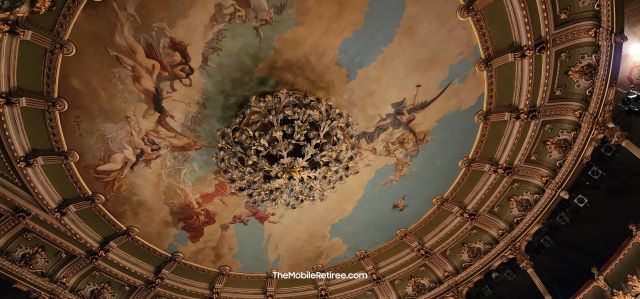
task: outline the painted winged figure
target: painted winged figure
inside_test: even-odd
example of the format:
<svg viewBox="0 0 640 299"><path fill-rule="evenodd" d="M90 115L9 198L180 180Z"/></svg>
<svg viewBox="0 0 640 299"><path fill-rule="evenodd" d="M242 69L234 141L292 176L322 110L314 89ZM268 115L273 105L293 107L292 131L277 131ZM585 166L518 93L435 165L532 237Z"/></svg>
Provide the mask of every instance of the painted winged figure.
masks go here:
<svg viewBox="0 0 640 299"><path fill-rule="evenodd" d="M416 118L416 114L422 111L431 105L440 97L441 97L451 84L450 81L436 96L430 99L416 103L417 89L413 103L409 103L405 97L400 101L392 103L393 112L388 113L377 122L374 129L371 131L364 131L357 135L358 140L364 140L368 144L375 142L382 134L390 130L405 130L411 133L415 140L416 145L421 144L420 137L416 131L411 125ZM421 85L417 85L416 87L418 90Z"/></svg>
<svg viewBox="0 0 640 299"><path fill-rule="evenodd" d="M260 27L274 24L274 19L275 17L283 14L287 7L289 1L284 1L278 4L270 6L267 2L267 0L234 0L224 3L218 3L215 7L214 13L210 19L210 23L215 26L221 24L239 22L251 25L255 31L258 39L261 42L264 37Z"/></svg>

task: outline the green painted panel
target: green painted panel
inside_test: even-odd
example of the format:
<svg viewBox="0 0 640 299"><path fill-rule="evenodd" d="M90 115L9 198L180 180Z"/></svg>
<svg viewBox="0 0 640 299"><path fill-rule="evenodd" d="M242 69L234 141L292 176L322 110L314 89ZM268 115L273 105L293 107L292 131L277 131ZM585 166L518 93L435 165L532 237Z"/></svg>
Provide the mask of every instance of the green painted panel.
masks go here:
<svg viewBox="0 0 640 299"><path fill-rule="evenodd" d="M148 251L132 241L128 240L119 246L119 250L120 249L124 251L131 256L140 260L154 267L159 267L165 261L160 257Z"/></svg>
<svg viewBox="0 0 640 299"><path fill-rule="evenodd" d="M534 75L531 98L529 103L529 107L537 107L537 102L541 92L540 90L543 78L542 75L542 64L543 60L542 56L537 55L534 59Z"/></svg>
<svg viewBox="0 0 640 299"><path fill-rule="evenodd" d="M122 266L108 259L101 259L101 263L104 263L109 266L109 267L126 274L131 277L142 281L146 281L148 278Z"/></svg>
<svg viewBox="0 0 640 299"><path fill-rule="evenodd" d="M111 289L115 294L115 298L130 298L130 293L134 291L133 287L129 286L124 282L114 278L108 274L107 274L98 268L95 267L85 272L83 277L79 279L74 289L78 291L83 289L87 283L106 283L110 284Z"/></svg>
<svg viewBox="0 0 640 299"><path fill-rule="evenodd" d="M411 267L416 261L417 260L421 258L416 257L413 259L409 259L403 263L401 263L397 266L390 269L389 270L390 273L402 271L406 269Z"/></svg>
<svg viewBox="0 0 640 299"><path fill-rule="evenodd" d="M160 289L175 293L180 295L180 298L202 298L202 295L198 295L191 292L188 292L172 286L166 284L162 284L159 288Z"/></svg>
<svg viewBox="0 0 640 299"><path fill-rule="evenodd" d="M53 145L49 136L45 118L44 111L43 110L25 107L20 108L20 109L24 123L24 127L26 131L28 139L32 149L37 150L49 150L53 149Z"/></svg>
<svg viewBox="0 0 640 299"><path fill-rule="evenodd" d="M290 288L308 286L314 286L315 284L315 280L313 279L279 279L277 283L278 288Z"/></svg>
<svg viewBox="0 0 640 299"><path fill-rule="evenodd" d="M507 162L507 164L512 165L513 165L518 157L519 153L522 149L527 138L526 137L527 133L529 130L531 126L531 122L526 122L523 126L521 130L522 130L522 132L519 139L516 144L516 145L513 150L514 151L510 158Z"/></svg>
<svg viewBox="0 0 640 299"><path fill-rule="evenodd" d="M587 95L588 87L584 87L578 88L573 80L568 76L568 70L572 67L578 64L578 62L586 57L590 57L599 50L592 44L583 44L581 45L574 45L556 52L554 64L559 67L559 72L554 75L555 84L554 88L561 86L563 86L561 95L556 95L552 93L550 99L559 99L563 101L574 99L575 101L582 102L586 101L590 97ZM561 61L560 53L565 52L569 55L567 61Z"/></svg>
<svg viewBox="0 0 640 299"><path fill-rule="evenodd" d="M542 38L542 32L540 15L538 11L538 1L536 0L526 0L527 7L529 14L531 22L531 27L533 34L533 40L536 41Z"/></svg>
<svg viewBox="0 0 640 299"><path fill-rule="evenodd" d="M582 5L579 0L557 0L555 1L551 1L556 28L567 26L585 20L591 19L593 20L598 19L599 13L595 6L595 1ZM562 18L559 16L566 13L566 17Z"/></svg>
<svg viewBox="0 0 640 299"><path fill-rule="evenodd" d="M108 223L104 220L102 218L97 212L92 209L85 209L76 212L76 215L97 233L103 237L108 237L118 232Z"/></svg>
<svg viewBox="0 0 640 299"><path fill-rule="evenodd" d="M9 209L9 210L13 210L17 208L18 206L8 199L3 195L0 195L0 205L5 207Z"/></svg>
<svg viewBox="0 0 640 299"><path fill-rule="evenodd" d="M479 159L494 159L500 143L504 136L504 133L508 124L508 121L497 121L495 122L491 122L487 135L486 139L481 150L479 154Z"/></svg>
<svg viewBox="0 0 640 299"><path fill-rule="evenodd" d="M449 200L453 203L461 203L465 199L467 195L471 193L485 172L476 170L471 170L466 178L454 196Z"/></svg>
<svg viewBox="0 0 640 299"><path fill-rule="evenodd" d="M392 257L400 253L401 252L410 248L409 244L403 241L402 240L392 247L372 257L372 258L375 263L379 263Z"/></svg>
<svg viewBox="0 0 640 299"><path fill-rule="evenodd" d="M230 277L225 280L225 282L224 286L226 287L235 288L239 288L256 289L260 290L264 288L266 281L262 279L240 280L242 279L232 278Z"/></svg>
<svg viewBox="0 0 640 299"><path fill-rule="evenodd" d="M15 177L14 172L9 166L6 162L8 160L4 157L6 157L3 150L1 153L0 151L0 155L3 155L0 158L3 161L0 161L0 175L7 178L13 178ZM13 179L9 180L12 181L12 180Z"/></svg>
<svg viewBox="0 0 640 299"><path fill-rule="evenodd" d="M199 282L206 283L210 283L214 278L213 276L209 276L199 271L186 267L178 265L171 273L174 275L178 276Z"/></svg>
<svg viewBox="0 0 640 299"><path fill-rule="evenodd" d="M40 94L43 93L43 79L44 61L47 51L46 49L33 43L26 41L20 43L18 51L17 78L17 82L18 88L35 92Z"/></svg>
<svg viewBox="0 0 640 299"><path fill-rule="evenodd" d="M354 264L344 268L339 269L339 272L344 273L354 273L365 272L365 269L363 265L359 263L356 263Z"/></svg>
<svg viewBox="0 0 640 299"><path fill-rule="evenodd" d="M82 250L88 250L89 248L64 232L63 232L48 224L48 223L37 217L30 217L30 221L34 223L43 229L53 234L69 243L74 246Z"/></svg>
<svg viewBox="0 0 640 299"><path fill-rule="evenodd" d="M492 1L482 9L482 14L487 24L488 29L493 49L497 51L510 47L514 43L507 11L503 1Z"/></svg>
<svg viewBox="0 0 640 299"><path fill-rule="evenodd" d="M58 0L54 8L45 13L41 15L31 15L27 17L27 22L35 25L48 32L53 32L55 27L56 22L61 12L66 0L62 1Z"/></svg>
<svg viewBox="0 0 640 299"><path fill-rule="evenodd" d="M81 196L77 191L75 187L70 180L65 170L62 165L58 164L47 164L41 166L43 171L53 186L56 190L61 195L63 199L69 198L73 198Z"/></svg>
<svg viewBox="0 0 640 299"><path fill-rule="evenodd" d="M544 191L541 187L531 182L522 180L516 180L511 183L512 185L502 196L490 212L511 224L515 223L515 217L509 213L510 207L510 200L512 197L521 195L528 192L534 195L538 195L543 193ZM516 183L518 187L513 187Z"/></svg>
<svg viewBox="0 0 640 299"><path fill-rule="evenodd" d="M425 224L416 230L414 234L417 236L422 238L425 237L437 229L439 225L443 223L451 214L450 212L443 209L441 209L436 212L432 218L428 220Z"/></svg>
<svg viewBox="0 0 640 299"><path fill-rule="evenodd" d="M495 69L496 78L495 82L497 82L496 90L495 107L509 107L513 106L513 101L515 85L515 81L516 67L514 61L506 64L499 66Z"/></svg>

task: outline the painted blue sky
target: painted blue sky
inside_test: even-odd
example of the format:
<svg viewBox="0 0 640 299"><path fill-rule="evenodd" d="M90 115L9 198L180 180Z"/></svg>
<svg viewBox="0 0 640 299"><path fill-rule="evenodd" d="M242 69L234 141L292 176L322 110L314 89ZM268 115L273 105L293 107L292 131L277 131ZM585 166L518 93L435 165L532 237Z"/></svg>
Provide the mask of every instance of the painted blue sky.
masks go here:
<svg viewBox="0 0 640 299"><path fill-rule="evenodd" d="M399 25L403 15L406 5L404 0L370 0L363 24L361 28L353 33L351 37L343 41L339 49L340 55L337 64L348 69L348 77L350 82L355 79L359 70L372 64L383 51L385 47L391 43L395 37L396 29Z"/></svg>

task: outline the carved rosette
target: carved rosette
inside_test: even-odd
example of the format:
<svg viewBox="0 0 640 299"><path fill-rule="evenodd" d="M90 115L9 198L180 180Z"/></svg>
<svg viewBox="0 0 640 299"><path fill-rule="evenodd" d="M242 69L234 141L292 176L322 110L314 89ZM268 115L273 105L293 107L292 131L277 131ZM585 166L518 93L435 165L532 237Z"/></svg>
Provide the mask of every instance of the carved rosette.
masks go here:
<svg viewBox="0 0 640 299"><path fill-rule="evenodd" d="M31 272L43 273L45 268L50 262L48 257L44 246L27 246L19 245L14 252L8 254L8 259L17 265Z"/></svg>
<svg viewBox="0 0 640 299"><path fill-rule="evenodd" d="M547 157L554 160L558 160L562 161L568 154L573 146L577 133L576 131L568 131L563 129L559 131L558 135L557 135L546 140L543 143L547 151Z"/></svg>
<svg viewBox="0 0 640 299"><path fill-rule="evenodd" d="M82 290L80 290L77 294L80 298L87 299L115 299L116 295L113 291L111 287L111 283L107 281L97 283L91 282L87 282Z"/></svg>
<svg viewBox="0 0 640 299"><path fill-rule="evenodd" d="M594 81L598 71L598 61L599 57L598 54L586 55L588 54L581 54L576 64L567 70L567 75L573 80L575 84L575 88L581 89L586 88L588 89L587 93L591 94Z"/></svg>
<svg viewBox="0 0 640 299"><path fill-rule="evenodd" d="M425 277L420 278L412 276L407 283L405 290L409 296L420 296L425 294L431 289L437 286L436 284Z"/></svg>
<svg viewBox="0 0 640 299"><path fill-rule="evenodd" d="M540 197L540 195L531 194L531 191L526 190L520 195L514 196L509 199L509 214L514 217L516 222L520 222L533 208Z"/></svg>
<svg viewBox="0 0 640 299"><path fill-rule="evenodd" d="M481 240L473 242L464 242L463 247L459 256L464 262L462 266L466 268L470 266L475 262L480 259L483 255L491 249L492 246Z"/></svg>

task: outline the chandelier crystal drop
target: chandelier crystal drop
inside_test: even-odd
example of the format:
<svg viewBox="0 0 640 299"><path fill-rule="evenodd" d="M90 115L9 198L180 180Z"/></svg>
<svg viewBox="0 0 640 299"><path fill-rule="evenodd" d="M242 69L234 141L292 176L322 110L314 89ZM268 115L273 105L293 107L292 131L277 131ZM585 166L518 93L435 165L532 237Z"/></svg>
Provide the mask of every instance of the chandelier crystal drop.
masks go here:
<svg viewBox="0 0 640 299"><path fill-rule="evenodd" d="M229 124L226 128L218 130L218 149L214 157L223 177L228 180L232 189L237 193L248 196L248 204L273 207L282 206L294 209L308 202L315 202L325 200L328 192L336 190L336 183L344 183L353 170L352 163L358 153L350 117L336 107L329 101L295 91L282 90L274 94L261 97L252 97L250 101Z"/></svg>

